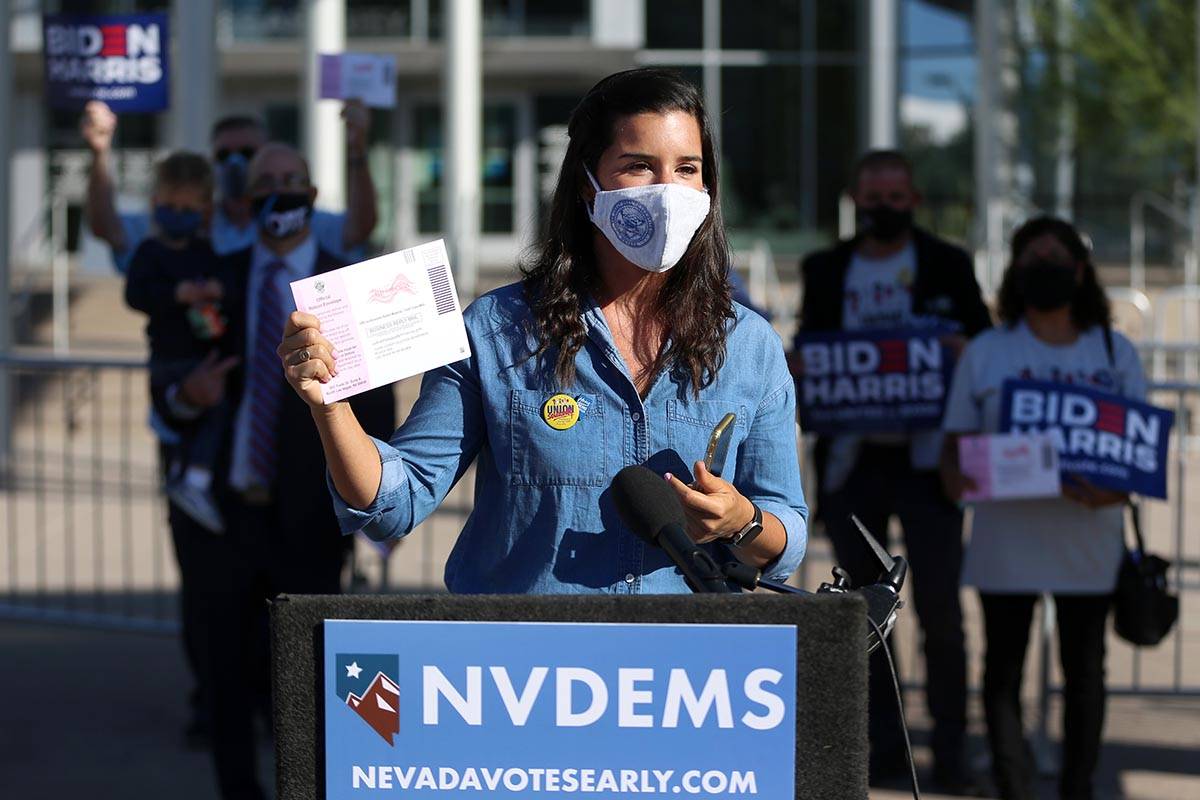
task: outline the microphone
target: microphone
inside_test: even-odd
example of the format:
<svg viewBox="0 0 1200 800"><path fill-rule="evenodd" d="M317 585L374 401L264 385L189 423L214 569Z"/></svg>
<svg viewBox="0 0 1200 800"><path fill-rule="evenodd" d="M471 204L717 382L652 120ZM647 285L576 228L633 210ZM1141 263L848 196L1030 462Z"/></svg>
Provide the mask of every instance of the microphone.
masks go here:
<svg viewBox="0 0 1200 800"><path fill-rule="evenodd" d="M696 544L686 532L684 512L677 496L663 478L644 466L635 465L622 468L612 480L611 487L616 508L623 523L639 538L664 550L683 575L689 586L697 593L731 593L720 569L710 555Z"/></svg>

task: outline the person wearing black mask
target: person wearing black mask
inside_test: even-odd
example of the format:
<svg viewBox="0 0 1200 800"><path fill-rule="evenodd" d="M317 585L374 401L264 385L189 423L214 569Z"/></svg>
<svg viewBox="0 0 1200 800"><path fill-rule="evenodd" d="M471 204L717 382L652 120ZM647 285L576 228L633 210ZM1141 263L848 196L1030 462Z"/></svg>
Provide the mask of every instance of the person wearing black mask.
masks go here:
<svg viewBox="0 0 1200 800"><path fill-rule="evenodd" d="M963 566L963 583L978 589L984 618L986 645L983 696L994 775L1001 796L1007 800L1032 800L1035 796L1035 768L1024 738L1021 709L1021 682L1033 611L1042 593L1053 593L1063 676L1063 757L1058 789L1065 800L1091 800L1105 710L1104 668L1106 621L1122 553L1124 495L1074 479L1064 482L1063 497L979 503L974 507L971 540ZM1024 223L1012 237L1012 261L1001 282L997 308L1004 324L970 342L957 367L942 426L948 433L942 455L942 475L948 494L957 498L970 483L959 470L957 441L960 434L997 432L1001 413L1001 387L1006 380L1017 378L1080 385L1144 401L1146 382L1136 349L1128 339L1111 329L1111 307L1081 235L1067 221L1041 216Z"/></svg>
<svg viewBox="0 0 1200 800"><path fill-rule="evenodd" d="M296 309L288 283L344 266L344 261L323 250L311 227L316 192L305 160L287 144L267 143L258 149L247 170L246 185L257 236L251 246L223 258L223 272L228 278L224 299L233 351L242 363L231 368L204 362L162 392L155 402L171 425L185 434L205 410L225 401L234 411L224 429L213 489L226 528L223 536L192 537L185 568L203 577L198 624L202 674L210 691L213 755L223 798L262 798L256 775L253 712L260 699L254 693L266 686L265 600L279 593L338 593L346 554L354 539L341 537L326 485L323 451L306 403L288 388L276 351L288 315ZM355 413L371 436L386 437L396 428L394 395L390 385L352 398Z"/></svg>
<svg viewBox="0 0 1200 800"><path fill-rule="evenodd" d="M853 513L885 541L891 515L899 517L912 570L914 600L924 635L927 704L933 720L934 783L949 793L960 792L971 783L965 764L966 659L958 585L962 554L961 512L942 492L937 472L941 433L935 430L909 434L899 431L866 436L851 432L817 439L818 516L833 544L838 563L848 570L856 586L875 581L880 568L848 518ZM968 339L991 326L991 318L981 296L969 254L913 225L913 212L921 200L908 159L896 150L867 152L854 166L849 191L856 205L858 232L853 238L807 257L802 266L804 291L799 332L915 327L937 321L953 323L961 333L946 338L959 351ZM870 672L871 775L874 783L905 774L903 737L887 665L878 651L872 658ZM800 375L802 364L796 351L788 359L794 375Z"/></svg>
<svg viewBox="0 0 1200 800"><path fill-rule="evenodd" d="M248 164L267 140L266 128L256 117L238 114L221 117L213 125L210 137L212 163L216 174L217 202L207 226L213 249L222 256L251 246L258 234L247 186ZM369 133L370 113L360 100L348 100L342 110L346 137L346 213L318 210L311 216L311 231L322 248L349 261L361 260L365 254L364 246L377 223L377 200L366 157ZM90 101L85 107L81 121L81 132L93 156L88 178L85 216L94 235L109 244L116 269L126 274L132 254L150 233L152 220L144 213L118 213L114 199L115 187L108 165L119 118L101 101Z"/></svg>

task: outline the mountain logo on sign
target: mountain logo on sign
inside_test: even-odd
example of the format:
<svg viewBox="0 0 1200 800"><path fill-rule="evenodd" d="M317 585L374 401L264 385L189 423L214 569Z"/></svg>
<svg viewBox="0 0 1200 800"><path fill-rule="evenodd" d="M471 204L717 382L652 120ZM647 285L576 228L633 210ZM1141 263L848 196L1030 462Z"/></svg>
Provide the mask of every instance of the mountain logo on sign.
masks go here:
<svg viewBox="0 0 1200 800"><path fill-rule="evenodd" d="M390 745L394 747L393 737L399 733L400 726L399 711L399 656L395 654L339 654L335 658L336 683L335 690L338 698Z"/></svg>

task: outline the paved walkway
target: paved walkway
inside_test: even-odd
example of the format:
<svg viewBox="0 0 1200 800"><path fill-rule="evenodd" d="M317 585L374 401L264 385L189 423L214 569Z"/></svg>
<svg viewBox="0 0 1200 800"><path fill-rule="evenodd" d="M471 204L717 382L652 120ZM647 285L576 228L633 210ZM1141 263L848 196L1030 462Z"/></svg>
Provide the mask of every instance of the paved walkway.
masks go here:
<svg viewBox="0 0 1200 800"><path fill-rule="evenodd" d="M173 636L93 630L19 622L0 622L0 685L5 687L0 735L0 783L5 797L33 800L85 797L95 800L166 797L176 800L210 800L217 797L207 754L184 748L181 735L188 682L179 643ZM1110 704L1106 741L1099 772L1100 797L1145 800L1194 800L1200 796L1200 699L1114 698ZM916 701L909 714L921 767L928 765L927 722ZM972 744L978 754L984 751L977 702L973 702ZM911 796L900 787L871 793L877 800L899 800ZM270 781L270 751L265 742L262 750L264 782ZM1041 798L1055 798L1052 781L1045 781Z"/></svg>

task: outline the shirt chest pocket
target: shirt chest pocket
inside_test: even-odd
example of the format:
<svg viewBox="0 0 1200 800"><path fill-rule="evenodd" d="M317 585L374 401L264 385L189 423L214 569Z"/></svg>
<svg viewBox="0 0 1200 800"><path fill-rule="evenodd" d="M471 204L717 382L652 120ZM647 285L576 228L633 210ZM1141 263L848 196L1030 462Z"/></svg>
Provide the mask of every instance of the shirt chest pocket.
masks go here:
<svg viewBox="0 0 1200 800"><path fill-rule="evenodd" d="M591 394L567 395L571 402L555 401L553 393L535 390L513 389L510 399L511 453L511 484L545 486L554 485L603 486L609 481L603 399Z"/></svg>
<svg viewBox="0 0 1200 800"><path fill-rule="evenodd" d="M704 459L713 430L727 413L737 414L722 475L727 480L731 480L735 472L737 449L746 438L749 422L745 406L717 400L683 401L671 400L666 404L668 444L691 469L695 461Z"/></svg>

